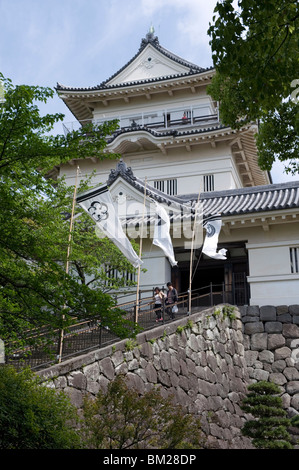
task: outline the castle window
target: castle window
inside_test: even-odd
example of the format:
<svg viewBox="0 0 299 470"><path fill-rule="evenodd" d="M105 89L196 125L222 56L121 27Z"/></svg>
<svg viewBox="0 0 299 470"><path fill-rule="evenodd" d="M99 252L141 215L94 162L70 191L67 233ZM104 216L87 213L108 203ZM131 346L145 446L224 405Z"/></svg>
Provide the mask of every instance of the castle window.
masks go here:
<svg viewBox="0 0 299 470"><path fill-rule="evenodd" d="M116 268L112 268L108 267L106 267L106 272L107 278L105 282L105 286L107 287L111 287L114 283L118 283L121 285L123 284L124 286L129 285L136 282L137 278L136 273L127 271L126 270L122 271L118 271Z"/></svg>
<svg viewBox="0 0 299 470"><path fill-rule="evenodd" d="M291 247L290 250L290 257L291 273L299 273L299 247Z"/></svg>
<svg viewBox="0 0 299 470"><path fill-rule="evenodd" d="M213 174L211 175L204 175L203 179L204 187L204 192L207 192L214 191L214 176Z"/></svg>
<svg viewBox="0 0 299 470"><path fill-rule="evenodd" d="M154 188L159 190L160 191L164 192L169 195L176 195L177 193L177 179L167 179L165 180L158 180L154 181Z"/></svg>

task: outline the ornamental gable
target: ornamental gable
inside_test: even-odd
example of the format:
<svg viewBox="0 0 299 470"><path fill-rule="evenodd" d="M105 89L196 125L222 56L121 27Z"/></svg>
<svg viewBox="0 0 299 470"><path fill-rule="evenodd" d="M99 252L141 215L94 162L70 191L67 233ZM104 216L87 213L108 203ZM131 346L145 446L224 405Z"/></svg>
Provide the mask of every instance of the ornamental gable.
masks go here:
<svg viewBox="0 0 299 470"><path fill-rule="evenodd" d="M116 76L111 80L106 83L106 85L114 85L157 78L184 74L189 72L189 68L173 61L165 56L154 48L151 44L148 44L144 50L139 54L137 58Z"/></svg>

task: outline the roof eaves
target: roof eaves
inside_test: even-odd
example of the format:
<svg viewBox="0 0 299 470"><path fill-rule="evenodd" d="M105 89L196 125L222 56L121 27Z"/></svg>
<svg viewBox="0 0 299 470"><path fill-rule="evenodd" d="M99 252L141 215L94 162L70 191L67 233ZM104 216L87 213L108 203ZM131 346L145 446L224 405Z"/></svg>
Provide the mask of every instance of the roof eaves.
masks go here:
<svg viewBox="0 0 299 470"><path fill-rule="evenodd" d="M281 183L245 188L241 188L219 191L200 193L200 200L203 204L203 209L205 217L219 213L223 217L275 211L291 209L299 209L299 181ZM159 203L163 203L169 206L174 205L181 208L189 206L192 214L194 211L194 204L197 202L198 194L188 194L176 196L172 196L168 195L148 184L146 187L146 195ZM127 166L121 159L115 170L111 170L107 183L108 187L120 177L127 181L130 185L137 189L140 193L144 194L145 182L134 175L131 168Z"/></svg>
<svg viewBox="0 0 299 470"><path fill-rule="evenodd" d="M139 191L144 195L145 182L133 174L131 167L127 167L122 158L118 163L115 170L111 170L107 182L106 181L107 186L111 186L118 178L122 178ZM179 205L186 204L180 197L172 196L168 195L161 191L148 184L147 184L146 188L146 192L147 196L157 201L157 202L164 203L168 205L173 204Z"/></svg>
<svg viewBox="0 0 299 470"><path fill-rule="evenodd" d="M207 133L219 130L230 129L229 126L225 126L221 124L217 125L208 127L207 128L193 129L181 131L174 129L169 130L161 132L156 131L145 126L140 126L136 125L136 126L130 128L117 130L108 141L108 144L112 143L115 139L121 135L132 133L141 132L145 132L152 135L153 137L162 138L171 136L179 138L182 137L195 135Z"/></svg>
<svg viewBox="0 0 299 470"><path fill-rule="evenodd" d="M107 79L103 81L98 85L86 88L77 87L79 88L67 87L61 84L57 83L56 90L59 91L87 91L107 89L122 87L123 85L129 86L148 83L187 76L204 72L214 69L214 67L203 68L195 64L185 60L169 51L160 45L158 37L153 35L153 33L148 33L142 40L138 51L127 63L111 76ZM166 77L161 77L122 83L120 84L109 85L109 82L122 72L126 68L138 57L148 44L150 44L158 51L166 57L181 65L189 68L189 71L185 73L170 75Z"/></svg>
<svg viewBox="0 0 299 470"><path fill-rule="evenodd" d="M205 69L192 63L187 61L172 53L160 45L158 37L153 35L153 33L148 33L145 38L142 39L138 52L120 69L110 77L99 85L101 87L105 86L105 85L119 74L135 60L147 46L149 43L158 51L168 58L180 64L189 68L189 72L185 74L187 75L191 72L196 73L205 71ZM128 82L129 85L135 82ZM139 82L145 82L144 80Z"/></svg>
<svg viewBox="0 0 299 470"><path fill-rule="evenodd" d="M99 85L91 87L69 87L58 83L54 90L58 91L85 92L92 91L102 91L121 88L132 86L144 85L159 82L164 82L168 80L172 80L180 78L189 77L197 74L206 72L210 70L214 70L213 66L209 67L200 71L195 71L195 70L184 73L169 75L162 77L157 77L146 79L127 82L117 83L119 84L106 85L107 82L111 80L114 76L110 77L107 81L103 82Z"/></svg>

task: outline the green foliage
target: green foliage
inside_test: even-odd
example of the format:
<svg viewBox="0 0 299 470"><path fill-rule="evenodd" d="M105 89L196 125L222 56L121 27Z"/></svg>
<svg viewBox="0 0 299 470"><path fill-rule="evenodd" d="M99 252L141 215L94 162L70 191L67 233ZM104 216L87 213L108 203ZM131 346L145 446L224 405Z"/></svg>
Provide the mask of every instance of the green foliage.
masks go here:
<svg viewBox="0 0 299 470"><path fill-rule="evenodd" d="M228 305L224 305L223 307L215 309L213 313L213 316L216 318L221 316L222 314L222 319L228 318L231 320L232 320L236 319L235 308L234 306Z"/></svg>
<svg viewBox="0 0 299 470"><path fill-rule="evenodd" d="M242 435L252 438L252 442L255 447L265 449L291 449L290 438L287 428L290 424L290 420L285 417L286 413L282 406L282 400L280 396L276 396L281 393L279 388L276 384L269 382L261 381L248 386L249 395L242 402L241 409L250 414L256 419L247 421L242 429Z"/></svg>
<svg viewBox="0 0 299 470"><path fill-rule="evenodd" d="M0 198L1 202L0 227L0 336L8 349L8 343L14 342L13 348L37 342L41 339L29 332L44 325L54 332L61 328L66 328L76 320L85 319L96 316L117 335L125 337L131 334L132 323L124 320L121 310L113 309L115 302L107 293L126 284L125 277L113 281L109 271L112 267L122 272L135 270L108 238L100 238L96 235L93 221L84 213L76 220L72 236L69 273L65 270L70 222L65 216L71 212L74 187L68 187L62 179L57 181L51 180L49 171L55 167L74 158L78 159L93 156L99 159L108 158L103 151L106 144L105 136L117 127L116 122L94 128L90 126L73 133L53 137L49 133L55 123L64 117L59 114L41 116L37 104L52 98L54 91L48 88L12 85L11 81L0 75L3 83L5 100L1 107L0 132ZM91 184L91 179L87 179L79 185L78 192L86 190Z"/></svg>
<svg viewBox="0 0 299 470"><path fill-rule="evenodd" d="M192 320L188 320L185 326L187 330L188 329L192 329L194 325L193 321Z"/></svg>
<svg viewBox="0 0 299 470"><path fill-rule="evenodd" d="M188 320L186 324L187 325L182 326L178 326L176 332L176 333L180 334L187 329L192 329L193 325L193 324L192 320Z"/></svg>
<svg viewBox="0 0 299 470"><path fill-rule="evenodd" d="M79 448L80 438L69 422L75 423L77 419L76 409L71 405L66 396L38 383L30 371L26 370L18 374L13 367L1 366L0 371L0 449L72 449Z"/></svg>
<svg viewBox="0 0 299 470"><path fill-rule="evenodd" d="M286 168L291 173L298 172L298 122L298 100L293 98L299 93L293 88L298 78L298 35L299 7L298 2L285 0L270 0L259 2L252 0L238 0L238 7L234 8L232 0L221 0L215 7L213 21L208 30L216 73L208 90L214 99L220 101L220 115L224 124L236 129L252 121L260 120L260 134L257 144L262 169L270 169L275 158L285 162ZM283 103L288 99L288 104ZM286 163L290 159L290 164Z"/></svg>
<svg viewBox="0 0 299 470"><path fill-rule="evenodd" d="M140 396L136 390L129 389L123 378L120 376L109 384L107 393L100 392L95 400L86 399L84 405L84 425L82 433L82 437L86 447L90 449L187 449L202 448L204 441L199 419L185 412L182 407L173 404L172 400L163 398L158 390L154 389Z"/></svg>
<svg viewBox="0 0 299 470"><path fill-rule="evenodd" d="M164 329L163 334L161 338L162 342L163 341L166 339L167 335L167 331L165 330Z"/></svg>
<svg viewBox="0 0 299 470"><path fill-rule="evenodd" d="M298 159L299 153L299 142L298 138L299 126L299 103L295 103L289 99L285 102L281 103L274 111L269 111L263 118L257 138L258 153L259 157L258 162L260 167L264 170L270 171L275 160L288 161L285 171L292 174L299 173L299 163ZM284 150L282 155L281 151L282 147Z"/></svg>
<svg viewBox="0 0 299 470"><path fill-rule="evenodd" d="M299 415L296 415L292 417L291 420L291 425L297 427L299 427Z"/></svg>
<svg viewBox="0 0 299 470"><path fill-rule="evenodd" d="M61 135L51 135L50 133L55 123L63 120L64 114L47 114L41 117L38 102L45 103L54 96L54 92L51 88L23 85L13 86L11 80L7 79L0 73L0 78L3 84L5 101L2 107L0 151L0 168L2 173L14 167L21 174L30 169L39 169L39 173L45 174L57 165L64 163L74 158L79 159L89 157L95 157L99 159L105 159L109 157L103 151L106 145L105 136L118 128L117 120L95 127L91 124L84 126L78 131L68 133L67 136ZM111 154L110 158L115 158L115 154Z"/></svg>
<svg viewBox="0 0 299 470"><path fill-rule="evenodd" d="M125 344L125 347L126 351L132 351L136 348L139 347L139 346L136 340L134 339L128 339Z"/></svg>
<svg viewBox="0 0 299 470"><path fill-rule="evenodd" d="M185 328L182 326L178 326L176 331L179 335L180 334L184 331Z"/></svg>

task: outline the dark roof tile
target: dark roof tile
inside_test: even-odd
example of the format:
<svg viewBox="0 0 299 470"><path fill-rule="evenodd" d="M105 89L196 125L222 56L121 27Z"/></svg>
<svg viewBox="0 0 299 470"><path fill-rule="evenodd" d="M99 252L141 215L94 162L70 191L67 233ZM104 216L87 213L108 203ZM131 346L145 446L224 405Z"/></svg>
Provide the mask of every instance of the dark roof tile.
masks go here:
<svg viewBox="0 0 299 470"><path fill-rule="evenodd" d="M255 213L280 210L294 208L299 208L299 180L290 182L243 188L201 193L200 198L203 204L204 217L220 213L223 217L228 216ZM170 196L156 189L147 183L147 195L157 201L171 206L172 204L184 206L188 203L193 209L198 199L198 194L194 194L174 196ZM110 185L120 176L141 192L144 193L144 181L134 176L132 170L121 161L118 165L116 169L111 171L107 184Z"/></svg>
<svg viewBox="0 0 299 470"><path fill-rule="evenodd" d="M142 39L140 47L137 53L122 67L118 71L98 85L91 87L84 88L80 87L77 88L65 86L57 82L56 90L63 91L86 91L112 89L128 86L150 83L188 76L215 69L213 66L204 68L185 60L169 51L160 45L158 38L151 33L147 33L146 38ZM175 74L162 77L152 78L117 84L109 85L109 82L117 76L136 59L149 43L158 51L168 58L169 58L179 64L189 68L187 72L179 74Z"/></svg>

